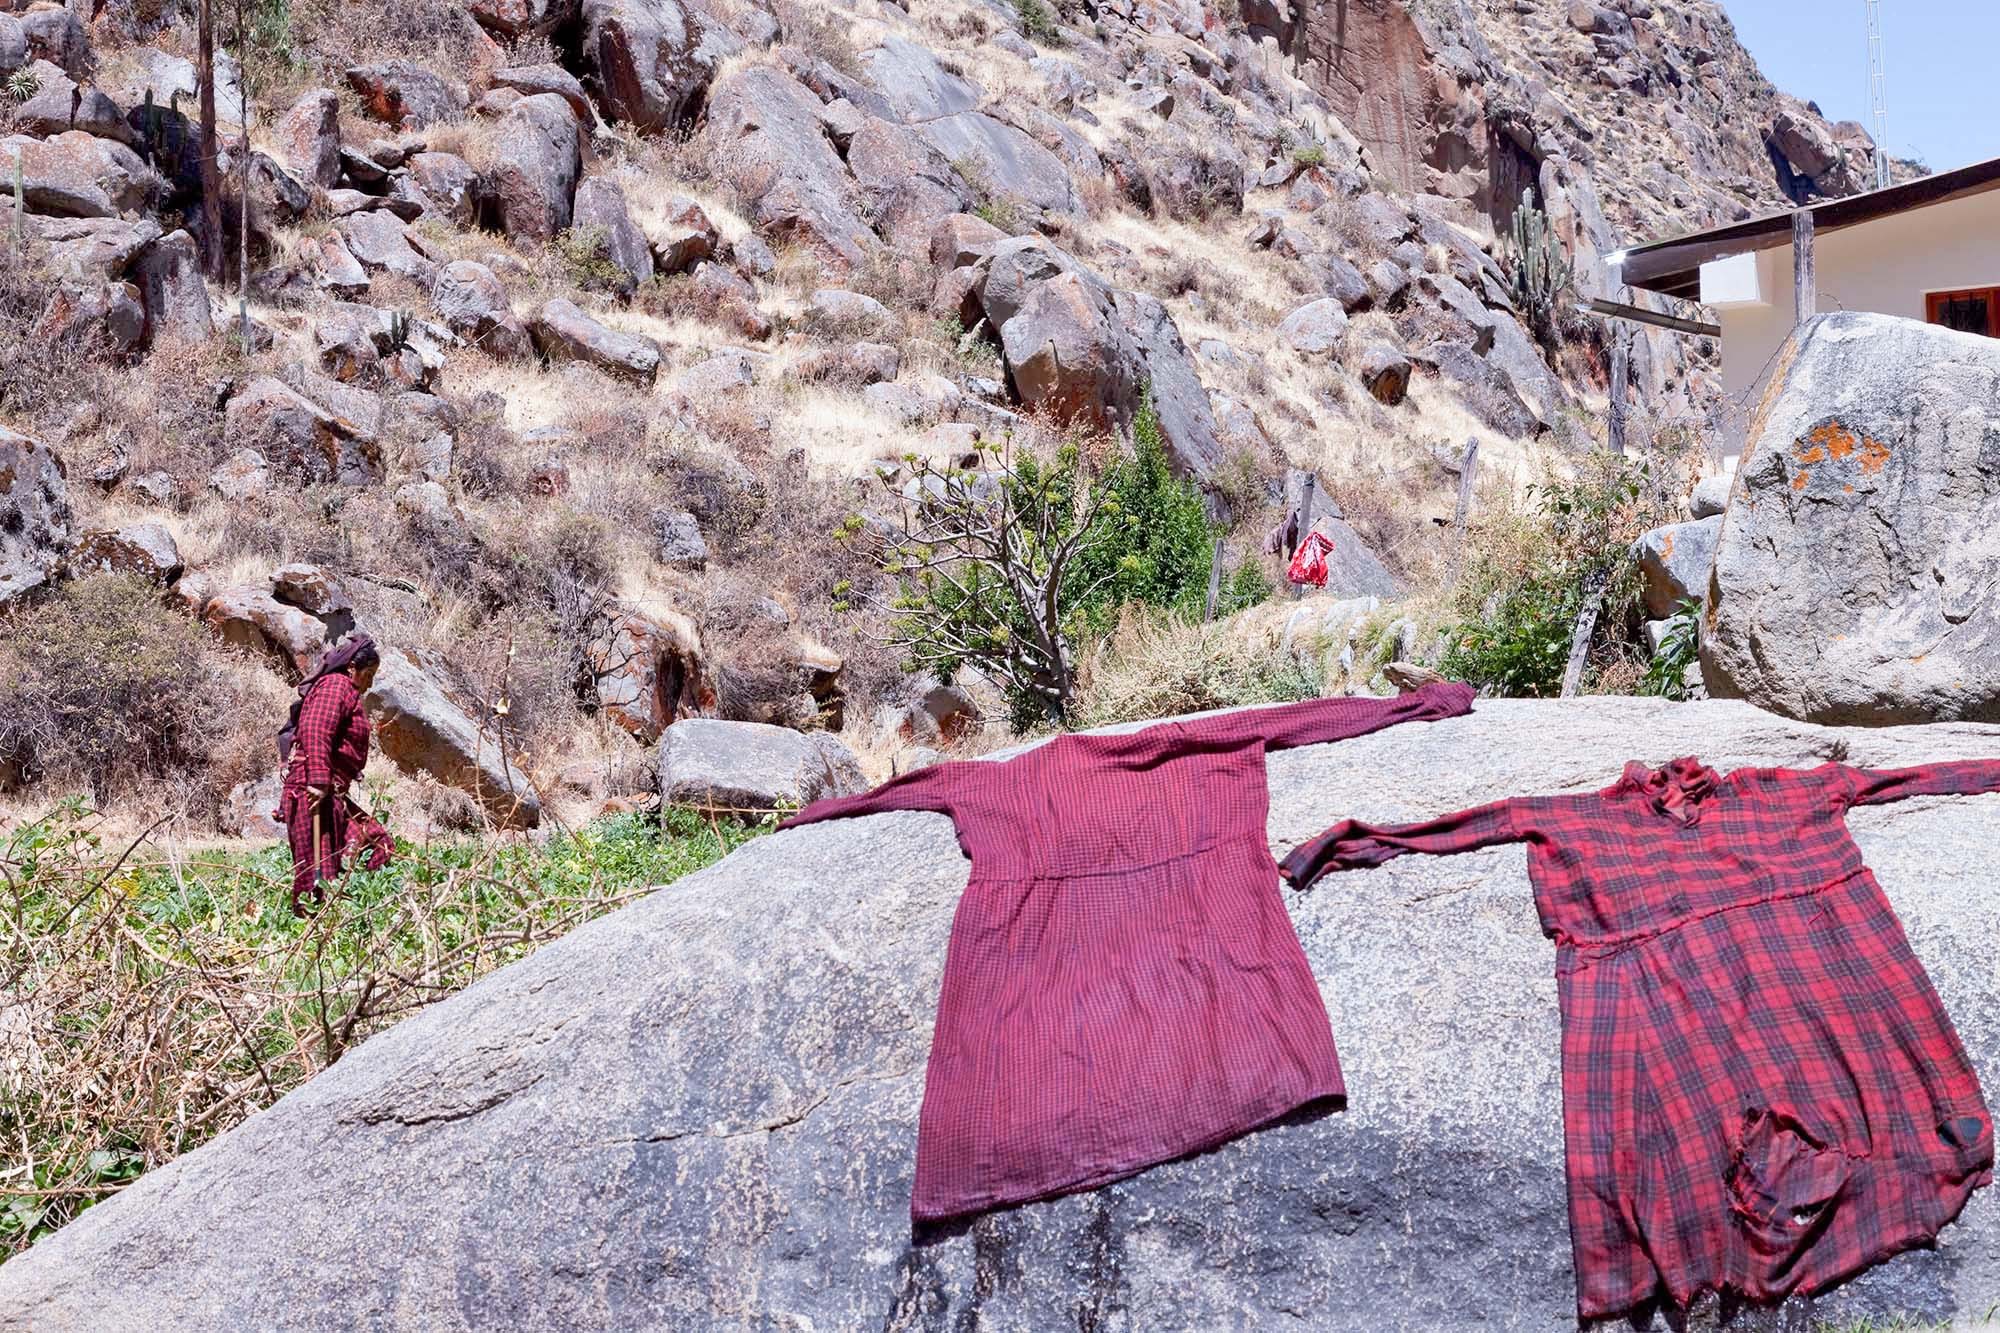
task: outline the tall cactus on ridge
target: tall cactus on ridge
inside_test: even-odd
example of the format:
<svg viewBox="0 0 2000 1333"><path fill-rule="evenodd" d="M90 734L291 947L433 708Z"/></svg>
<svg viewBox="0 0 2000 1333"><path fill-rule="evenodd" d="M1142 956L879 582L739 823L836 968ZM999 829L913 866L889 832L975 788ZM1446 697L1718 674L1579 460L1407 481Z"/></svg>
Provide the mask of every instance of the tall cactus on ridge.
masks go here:
<svg viewBox="0 0 2000 1333"><path fill-rule="evenodd" d="M1560 309L1574 283L1575 265L1556 236L1545 213L1536 205L1532 191L1525 192L1514 216L1512 231L1513 260L1512 293L1515 305L1537 337L1547 346L1557 341Z"/></svg>

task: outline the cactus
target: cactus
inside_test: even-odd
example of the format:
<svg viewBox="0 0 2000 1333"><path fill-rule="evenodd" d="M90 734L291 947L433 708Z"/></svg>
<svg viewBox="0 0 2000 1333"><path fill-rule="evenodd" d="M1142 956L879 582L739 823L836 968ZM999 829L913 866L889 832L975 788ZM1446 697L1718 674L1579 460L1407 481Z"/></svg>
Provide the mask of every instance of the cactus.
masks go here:
<svg viewBox="0 0 2000 1333"><path fill-rule="evenodd" d="M1575 266L1550 226L1546 214L1535 205L1532 189L1525 193L1515 214L1512 231L1513 266L1512 293L1516 307L1543 344L1552 345L1557 340L1563 304L1574 281Z"/></svg>
<svg viewBox="0 0 2000 1333"><path fill-rule="evenodd" d="M388 317L388 351L393 354L408 346L412 327L412 319L408 312L401 310L390 311Z"/></svg>

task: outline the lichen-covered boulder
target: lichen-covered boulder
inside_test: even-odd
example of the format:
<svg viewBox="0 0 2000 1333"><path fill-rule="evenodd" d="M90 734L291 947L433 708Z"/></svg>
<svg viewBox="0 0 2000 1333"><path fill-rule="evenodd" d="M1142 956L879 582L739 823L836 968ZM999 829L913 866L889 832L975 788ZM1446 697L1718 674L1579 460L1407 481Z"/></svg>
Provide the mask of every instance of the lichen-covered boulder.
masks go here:
<svg viewBox="0 0 2000 1333"><path fill-rule="evenodd" d="M0 426L0 608L50 582L58 574L69 543L71 516L64 465L55 453L43 444Z"/></svg>
<svg viewBox="0 0 2000 1333"><path fill-rule="evenodd" d="M1740 697L1785 715L1820 721L1888 725L1947 719L2000 720L2000 456L1991 422L2000 417L2000 342L1888 316L1840 312L1807 322L1780 355L1761 409L1753 420L1717 544L1702 650L1705 681L1717 697Z"/></svg>

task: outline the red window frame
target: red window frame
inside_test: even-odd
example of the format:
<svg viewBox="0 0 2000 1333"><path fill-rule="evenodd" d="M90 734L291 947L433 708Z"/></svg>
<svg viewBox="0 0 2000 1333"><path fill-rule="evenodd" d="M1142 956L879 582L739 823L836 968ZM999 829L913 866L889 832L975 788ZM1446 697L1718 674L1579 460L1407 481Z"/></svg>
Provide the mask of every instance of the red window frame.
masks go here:
<svg viewBox="0 0 2000 1333"><path fill-rule="evenodd" d="M1927 322L1935 325L1942 323L1943 308L1949 301L1980 298L1987 302L1988 326L1986 336L2000 338L2000 288L1990 287L1927 293Z"/></svg>

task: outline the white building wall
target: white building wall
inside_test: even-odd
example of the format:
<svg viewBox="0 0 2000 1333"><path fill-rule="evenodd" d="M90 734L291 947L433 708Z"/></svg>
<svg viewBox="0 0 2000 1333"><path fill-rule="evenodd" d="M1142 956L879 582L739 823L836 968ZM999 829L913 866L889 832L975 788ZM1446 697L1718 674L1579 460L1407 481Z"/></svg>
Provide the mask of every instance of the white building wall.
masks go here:
<svg viewBox="0 0 2000 1333"><path fill-rule="evenodd" d="M2000 190L1881 219L1815 237L1818 311L1858 310L1925 320L1927 293L2000 285ZM1717 306L1717 317L1722 329L1722 375L1732 408L1722 444L1731 465L1743 448L1741 433L1765 386L1771 363L1795 324L1792 246L1788 244L1757 253L1758 291L1767 303Z"/></svg>

